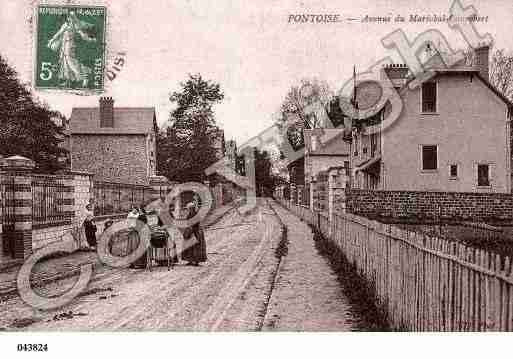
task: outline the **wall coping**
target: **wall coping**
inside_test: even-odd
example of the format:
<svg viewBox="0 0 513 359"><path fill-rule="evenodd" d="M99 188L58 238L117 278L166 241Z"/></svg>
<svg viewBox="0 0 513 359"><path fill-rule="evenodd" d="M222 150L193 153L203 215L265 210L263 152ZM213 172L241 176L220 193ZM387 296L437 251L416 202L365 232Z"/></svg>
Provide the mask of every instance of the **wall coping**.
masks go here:
<svg viewBox="0 0 513 359"><path fill-rule="evenodd" d="M416 194L420 193L425 194L441 194L456 195L460 194L461 195L466 195L493 196L502 195L500 196L508 195L513 196L513 194L509 192L470 192L448 191L426 191L404 190L376 190L368 189L348 188L349 192L362 193L372 193L376 192L381 193L409 193Z"/></svg>
<svg viewBox="0 0 513 359"><path fill-rule="evenodd" d="M65 171L65 174L75 175L79 175L93 177L94 175L94 173L84 171L68 170L69 171Z"/></svg>

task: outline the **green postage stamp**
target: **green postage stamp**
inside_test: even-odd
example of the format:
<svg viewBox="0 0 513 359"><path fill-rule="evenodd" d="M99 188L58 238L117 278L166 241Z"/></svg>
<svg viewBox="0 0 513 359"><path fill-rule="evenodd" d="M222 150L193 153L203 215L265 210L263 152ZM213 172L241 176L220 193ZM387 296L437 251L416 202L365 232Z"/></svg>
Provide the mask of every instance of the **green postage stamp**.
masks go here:
<svg viewBox="0 0 513 359"><path fill-rule="evenodd" d="M90 6L58 6L42 5L37 8L36 58L34 71L35 77L35 87L45 89L63 89L99 91L104 89L106 7Z"/></svg>

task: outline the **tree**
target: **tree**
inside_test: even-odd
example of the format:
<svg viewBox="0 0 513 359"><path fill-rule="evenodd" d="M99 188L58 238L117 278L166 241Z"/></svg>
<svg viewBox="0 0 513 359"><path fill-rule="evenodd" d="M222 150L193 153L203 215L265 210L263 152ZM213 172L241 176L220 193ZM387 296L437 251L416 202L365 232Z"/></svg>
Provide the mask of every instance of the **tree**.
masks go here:
<svg viewBox="0 0 513 359"><path fill-rule="evenodd" d="M171 180L180 182L193 181L202 181L206 179L204 172L205 169L219 159L219 145L222 140L221 133L216 124L213 106L222 101L224 97L219 84L203 79L200 74L195 75L189 75L188 79L180 84L181 89L170 94L170 101L178 106L170 114L169 126L165 130L161 130L157 138L158 150L157 159L160 172Z"/></svg>
<svg viewBox="0 0 513 359"><path fill-rule="evenodd" d="M513 101L513 54L508 52L504 49L498 49L493 54L491 58L489 73L489 80L504 96ZM465 52L465 61L467 65L473 65L475 62L475 52L470 48Z"/></svg>
<svg viewBox="0 0 513 359"><path fill-rule="evenodd" d="M59 145L63 137L63 127L56 124L53 119L64 119L63 115L56 111L50 110L47 105L33 98L32 94L19 80L16 72L1 55L0 58L0 155L4 156L19 155L35 160L37 172L51 173L63 168L63 163L59 160L68 152Z"/></svg>
<svg viewBox="0 0 513 359"><path fill-rule="evenodd" d="M266 196L271 196L278 180L277 176L273 174L272 169L272 164L271 157L268 151L255 148L254 153L255 176L256 192L257 196L261 197Z"/></svg>
<svg viewBox="0 0 513 359"><path fill-rule="evenodd" d="M331 107L330 105L333 100L333 94L327 82L314 78L311 79L304 79L300 81L299 85L292 86L286 95L276 117L275 123L282 131L286 131L286 137L292 147L296 150L304 146L303 130L327 126L313 113L307 113L306 108L316 101L320 102L328 113Z"/></svg>
<svg viewBox="0 0 513 359"><path fill-rule="evenodd" d="M489 74L491 83L502 93L510 100L513 100L513 54L507 54L504 49L494 51L492 58L491 65Z"/></svg>

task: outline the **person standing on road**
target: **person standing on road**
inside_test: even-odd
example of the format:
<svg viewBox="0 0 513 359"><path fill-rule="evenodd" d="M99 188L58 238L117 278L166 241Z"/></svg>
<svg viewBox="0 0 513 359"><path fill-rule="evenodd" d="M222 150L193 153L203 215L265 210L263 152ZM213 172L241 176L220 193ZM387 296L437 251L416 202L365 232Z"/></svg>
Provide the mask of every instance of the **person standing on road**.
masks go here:
<svg viewBox="0 0 513 359"><path fill-rule="evenodd" d="M86 240L90 248L90 249L95 250L96 248L97 243L96 234L97 228L94 222L94 216L91 203L86 206L84 225L83 223L86 237Z"/></svg>
<svg viewBox="0 0 513 359"><path fill-rule="evenodd" d="M183 246L182 259L188 262L188 265L198 266L200 262L204 262L207 260L206 249L206 244L203 230L198 222L189 227L185 228L183 232L184 243ZM197 215L197 204L191 202L187 204L186 208L188 212L186 219L190 219Z"/></svg>
<svg viewBox="0 0 513 359"><path fill-rule="evenodd" d="M132 207L132 208L128 214L127 216L128 224L129 228L135 228L136 224L137 218L139 214L136 208L134 207Z"/></svg>

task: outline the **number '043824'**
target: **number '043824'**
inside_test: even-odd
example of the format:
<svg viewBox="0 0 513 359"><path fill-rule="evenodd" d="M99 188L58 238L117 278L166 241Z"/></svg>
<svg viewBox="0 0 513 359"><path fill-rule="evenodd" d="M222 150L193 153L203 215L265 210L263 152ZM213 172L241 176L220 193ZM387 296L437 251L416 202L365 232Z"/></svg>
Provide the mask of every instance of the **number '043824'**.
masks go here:
<svg viewBox="0 0 513 359"><path fill-rule="evenodd" d="M18 344L16 349L20 352L47 352L48 350L48 344Z"/></svg>

